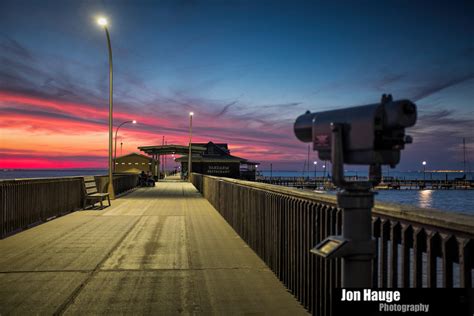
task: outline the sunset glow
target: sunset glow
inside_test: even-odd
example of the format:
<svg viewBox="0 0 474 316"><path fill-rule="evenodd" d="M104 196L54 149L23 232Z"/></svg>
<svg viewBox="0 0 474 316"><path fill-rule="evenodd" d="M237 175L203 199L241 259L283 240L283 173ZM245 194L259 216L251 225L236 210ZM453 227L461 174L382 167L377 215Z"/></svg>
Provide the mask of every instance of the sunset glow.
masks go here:
<svg viewBox="0 0 474 316"><path fill-rule="evenodd" d="M131 9L126 3L54 2L54 11L40 1L6 3L4 12L9 12L0 21L0 57L2 61L0 72L0 168L106 168L108 148L108 54L103 32L98 32L96 22L105 27L107 20L96 15L102 11L114 22L110 32L114 55L114 129L122 122L136 120L138 124L127 124L120 128L117 144L123 143L122 154L138 152L137 146L161 145L163 135L168 144L186 145L189 137L189 116L193 112L193 142L227 142L232 154L261 163L260 168L267 169L272 164L274 169L301 170L307 157L307 144L300 143L293 135L293 121L306 110L319 111L378 102L382 93L392 93L395 99L407 98L418 104L418 124L407 132L414 137L414 144L403 150L401 170L420 169L420 161L429 158L430 169L458 169L462 167L462 138L466 139L468 155L474 151L472 100L474 96L474 67L472 63L472 20L463 4L446 10L442 4L407 3L404 9L393 3L361 3L352 9L336 4L245 2L237 2L232 5L200 3L194 7L181 3L139 3ZM385 12L404 17L405 23L386 23ZM317 154L311 150L310 161L319 161ZM330 12L338 12L339 19L329 19ZM409 26L417 22L416 30ZM447 27L438 23L445 20ZM418 24L421 15L424 23Z"/></svg>

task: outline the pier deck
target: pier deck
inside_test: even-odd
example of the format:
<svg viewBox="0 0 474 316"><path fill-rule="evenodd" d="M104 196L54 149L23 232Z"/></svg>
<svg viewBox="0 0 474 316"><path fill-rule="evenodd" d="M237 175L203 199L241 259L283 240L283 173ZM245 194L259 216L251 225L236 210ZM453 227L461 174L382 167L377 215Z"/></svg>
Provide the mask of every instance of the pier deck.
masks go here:
<svg viewBox="0 0 474 316"><path fill-rule="evenodd" d="M30 229L0 241L0 314L122 314L126 313L145 314L280 314L303 315L307 313L268 268L232 229L213 207L187 182L158 182L156 187L140 189L112 202L112 206L103 210L78 211Z"/></svg>

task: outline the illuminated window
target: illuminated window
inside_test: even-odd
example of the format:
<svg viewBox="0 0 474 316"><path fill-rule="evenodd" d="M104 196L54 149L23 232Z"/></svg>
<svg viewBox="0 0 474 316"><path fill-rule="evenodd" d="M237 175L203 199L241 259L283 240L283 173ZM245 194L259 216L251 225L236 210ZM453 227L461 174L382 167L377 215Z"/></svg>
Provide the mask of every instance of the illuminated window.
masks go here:
<svg viewBox="0 0 474 316"><path fill-rule="evenodd" d="M125 162L120 163L123 165L125 165Z"/></svg>
<svg viewBox="0 0 474 316"><path fill-rule="evenodd" d="M136 162L135 165L136 165L140 164Z"/></svg>
<svg viewBox="0 0 474 316"><path fill-rule="evenodd" d="M129 165L133 164L129 162L128 165Z"/></svg>

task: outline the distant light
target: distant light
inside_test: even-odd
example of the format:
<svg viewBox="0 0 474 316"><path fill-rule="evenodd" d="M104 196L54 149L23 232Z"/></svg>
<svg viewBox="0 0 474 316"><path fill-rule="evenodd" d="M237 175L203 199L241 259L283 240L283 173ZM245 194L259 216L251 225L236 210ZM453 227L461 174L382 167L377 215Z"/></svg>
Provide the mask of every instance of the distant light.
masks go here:
<svg viewBox="0 0 474 316"><path fill-rule="evenodd" d="M323 168L326 168L325 164L324 166L323 164Z"/></svg>
<svg viewBox="0 0 474 316"><path fill-rule="evenodd" d="M135 124L138 122L135 120L133 120L132 123Z"/></svg>
<svg viewBox="0 0 474 316"><path fill-rule="evenodd" d="M255 165L256 168L258 168L258 165Z"/></svg>
<svg viewBox="0 0 474 316"><path fill-rule="evenodd" d="M103 17L99 17L97 21L98 24L102 26L106 26L108 24L107 19Z"/></svg>
<svg viewBox="0 0 474 316"><path fill-rule="evenodd" d="M317 161L314 161L313 164L316 165L317 165Z"/></svg>
<svg viewBox="0 0 474 316"><path fill-rule="evenodd" d="M190 112L189 115L192 116L195 114L192 112Z"/></svg>
<svg viewBox="0 0 474 316"><path fill-rule="evenodd" d="M425 165L428 163L425 161L423 161L422 164Z"/></svg>

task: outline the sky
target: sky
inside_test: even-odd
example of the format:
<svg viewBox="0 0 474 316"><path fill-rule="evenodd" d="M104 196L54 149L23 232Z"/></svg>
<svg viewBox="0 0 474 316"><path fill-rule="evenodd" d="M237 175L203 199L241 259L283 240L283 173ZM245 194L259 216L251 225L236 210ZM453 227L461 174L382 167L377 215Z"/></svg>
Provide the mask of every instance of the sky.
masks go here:
<svg viewBox="0 0 474 316"><path fill-rule="evenodd" d="M118 153L139 152L137 146L160 145L164 136L167 143L184 145L188 143L189 112L193 110L193 142L227 142L232 154L259 162L264 170L273 164L273 170L302 170L309 146L297 140L293 132L293 122L307 110L320 111L379 102L382 93L391 93L395 99L410 99L418 105L417 125L406 132L414 138L414 143L406 146L397 170L420 170L422 161L427 160L427 169L462 169L463 154L462 139L466 138L468 158L474 159L474 1L240 1L234 0L198 1L91 1L1 0L0 5L0 168L106 168L108 151L108 59L105 32L96 22L98 16L107 16L113 51L114 79L114 129L122 122L135 119L137 124L127 124L120 128ZM318 160L316 152L311 152L311 160Z"/></svg>

